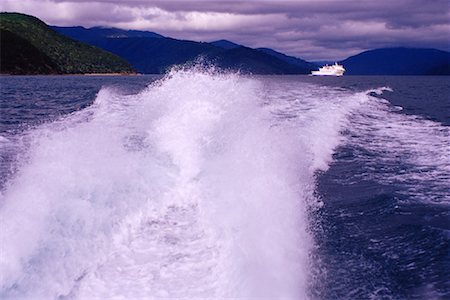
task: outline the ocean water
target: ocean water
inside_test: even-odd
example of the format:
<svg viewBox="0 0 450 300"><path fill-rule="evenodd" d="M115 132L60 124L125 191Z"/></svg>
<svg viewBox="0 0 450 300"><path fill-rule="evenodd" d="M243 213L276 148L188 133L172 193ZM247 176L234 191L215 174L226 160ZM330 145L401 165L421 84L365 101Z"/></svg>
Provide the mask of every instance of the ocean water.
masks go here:
<svg viewBox="0 0 450 300"><path fill-rule="evenodd" d="M68 76L0 77L0 299L387 299L448 299L450 295L449 277L450 157L449 141L450 81L448 77L360 77L322 78L303 76L245 76L198 68L174 71L164 76Z"/></svg>

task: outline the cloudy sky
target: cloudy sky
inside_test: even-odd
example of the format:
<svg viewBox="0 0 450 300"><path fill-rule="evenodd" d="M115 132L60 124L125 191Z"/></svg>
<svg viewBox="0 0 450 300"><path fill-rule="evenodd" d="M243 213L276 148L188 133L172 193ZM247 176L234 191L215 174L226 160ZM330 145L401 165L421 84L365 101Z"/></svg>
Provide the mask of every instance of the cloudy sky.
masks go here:
<svg viewBox="0 0 450 300"><path fill-rule="evenodd" d="M293 1L257 0L238 1L230 0L162 0L158 1L148 0L0 0L0 10L26 13L36 16L51 25L68 26L80 25L86 27L103 26L153 31L170 37L200 41L210 41L220 39L227 39L251 47L269 47L282 52L310 60L339 60L368 49L383 47L403 46L414 47L431 47L450 51L450 0L297 0Z"/></svg>

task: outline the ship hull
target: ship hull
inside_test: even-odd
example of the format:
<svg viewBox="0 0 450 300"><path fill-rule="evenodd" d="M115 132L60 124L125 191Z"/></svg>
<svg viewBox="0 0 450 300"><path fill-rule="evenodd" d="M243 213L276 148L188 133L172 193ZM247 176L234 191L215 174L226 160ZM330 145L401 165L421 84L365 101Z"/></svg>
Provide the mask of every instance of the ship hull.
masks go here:
<svg viewBox="0 0 450 300"><path fill-rule="evenodd" d="M343 76L343 73L329 72L313 71L312 70L311 76Z"/></svg>

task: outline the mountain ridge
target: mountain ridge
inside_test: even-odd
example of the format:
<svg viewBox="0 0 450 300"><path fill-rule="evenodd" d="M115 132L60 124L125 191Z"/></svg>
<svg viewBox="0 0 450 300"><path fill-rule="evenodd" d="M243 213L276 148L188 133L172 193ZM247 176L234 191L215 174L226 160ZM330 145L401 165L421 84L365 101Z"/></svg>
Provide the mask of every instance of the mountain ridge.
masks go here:
<svg viewBox="0 0 450 300"><path fill-rule="evenodd" d="M308 74L312 71L319 68L321 62L310 62L297 57L287 55L270 48L251 48L226 40L216 40L208 43L174 39L169 37L159 37L166 42L145 40L145 36L139 36L143 39L139 42L133 37L127 37L123 40L100 37L90 42L94 45L106 49L126 59L137 69L143 73L151 72L162 73L172 65L192 62L199 56L205 57L220 67L232 70L239 70L245 73L262 74ZM434 62L433 54L447 52L435 49L396 47L398 48L382 48L367 50L339 62L346 68L346 75L450 75L450 63L440 57ZM370 53L388 52L392 49L402 49L402 53L396 55L391 59L389 54L382 57L376 56L371 58ZM423 52L423 55L415 56L408 55L407 52ZM153 51L142 50L149 46ZM258 52L267 54L269 56L260 56ZM158 50L157 43L164 44ZM133 51L142 53L134 56ZM81 37L83 41L87 41L87 37ZM425 53L427 50L434 51L433 53ZM118 49L114 44L121 44ZM152 31L148 34L157 34ZM171 47L178 47L181 49L175 49ZM368 59L363 58L369 54ZM166 53L172 53L172 57ZM363 60L359 61L362 55ZM157 63L160 58L161 63Z"/></svg>
<svg viewBox="0 0 450 300"><path fill-rule="evenodd" d="M50 28L43 22L37 18L32 16L16 13L2 13L0 15L0 28L6 37L2 37L1 52L1 67L0 72L4 74L34 74L36 70L32 66L33 62L40 66L37 70L40 70L39 74L72 74L95 73L133 73L134 71L130 65L123 59L113 54L87 44L76 41L58 33Z"/></svg>
<svg viewBox="0 0 450 300"><path fill-rule="evenodd" d="M210 43L176 39L150 31L130 30L107 27L95 27L87 28L80 26L63 27L49 26L35 17L17 13L0 13L1 43L1 73L18 74L67 74L90 73L133 73L133 68L142 73L164 73L174 65L194 63L200 57L206 61L224 69L253 74L308 74L319 67L318 63L311 62L279 52L270 48L251 48L226 40L217 40ZM429 48L392 47L367 50L340 61L346 69L346 75L450 75L450 52Z"/></svg>
<svg viewBox="0 0 450 300"><path fill-rule="evenodd" d="M209 43L175 39L168 37L162 37L156 38L143 36L137 37L121 37L113 38L98 34L96 28L87 28L73 27L71 29L54 26L53 28L63 34L67 34L71 37L104 49L122 57L132 64L140 73L163 73L173 65L193 62L199 57L206 59L220 67L230 70L246 73L259 74L309 74L312 69L309 65L301 66L289 63L275 56L264 53L261 51L247 47L225 40L220 40ZM89 32L89 34L82 35L83 32Z"/></svg>
<svg viewBox="0 0 450 300"><path fill-rule="evenodd" d="M419 48L394 47L390 48L381 48L364 51L356 55L348 57L348 58L339 62L346 67L346 74L351 75L450 75L450 52L431 48Z"/></svg>
<svg viewBox="0 0 450 300"><path fill-rule="evenodd" d="M209 43L215 46L225 49L232 49L237 48L243 46L239 44L237 44L228 40L222 39L220 40L218 40L210 42Z"/></svg>
<svg viewBox="0 0 450 300"><path fill-rule="evenodd" d="M307 61L297 57L287 55L283 53L274 50L270 48L256 48L256 50L261 51L265 53L273 56L290 64L292 64L303 68L308 70L313 69L315 69L319 67L317 64L310 62Z"/></svg>

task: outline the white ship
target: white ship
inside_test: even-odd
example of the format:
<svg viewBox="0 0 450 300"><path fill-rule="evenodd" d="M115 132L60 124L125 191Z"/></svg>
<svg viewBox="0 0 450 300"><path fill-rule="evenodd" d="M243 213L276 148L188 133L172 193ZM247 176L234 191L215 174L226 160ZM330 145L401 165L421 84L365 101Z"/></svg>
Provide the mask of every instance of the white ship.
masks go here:
<svg viewBox="0 0 450 300"><path fill-rule="evenodd" d="M316 71L312 71L311 75L316 76L341 76L344 74L345 70L345 69L343 66L336 63L335 64L330 66L328 65L326 65L318 69L320 70Z"/></svg>

